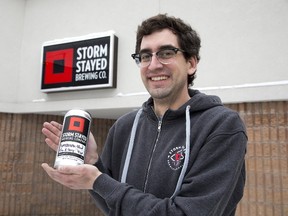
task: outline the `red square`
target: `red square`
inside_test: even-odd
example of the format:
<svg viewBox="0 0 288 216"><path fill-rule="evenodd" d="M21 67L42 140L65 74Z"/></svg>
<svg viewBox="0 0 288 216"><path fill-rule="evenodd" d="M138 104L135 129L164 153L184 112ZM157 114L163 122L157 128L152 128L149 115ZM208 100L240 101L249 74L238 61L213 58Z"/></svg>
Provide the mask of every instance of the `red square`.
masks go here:
<svg viewBox="0 0 288 216"><path fill-rule="evenodd" d="M73 72L73 49L63 49L65 50L50 51L46 52L45 66L44 83L45 84L50 84L65 83L72 82L73 75L72 70ZM64 65L63 70L62 72L57 71L57 73L54 67L55 63L55 61L60 61L58 60L62 60L64 61Z"/></svg>
<svg viewBox="0 0 288 216"><path fill-rule="evenodd" d="M81 133L83 133L84 129L84 127L85 119L78 117L72 117L71 116L69 125L68 130L77 131Z"/></svg>

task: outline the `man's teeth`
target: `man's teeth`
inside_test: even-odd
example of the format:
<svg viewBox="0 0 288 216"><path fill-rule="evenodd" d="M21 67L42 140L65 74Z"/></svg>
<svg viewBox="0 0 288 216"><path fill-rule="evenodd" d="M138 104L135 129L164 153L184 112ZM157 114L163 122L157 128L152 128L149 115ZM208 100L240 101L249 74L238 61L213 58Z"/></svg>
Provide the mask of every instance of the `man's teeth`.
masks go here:
<svg viewBox="0 0 288 216"><path fill-rule="evenodd" d="M166 80L168 78L165 76L161 76L159 77L152 77L151 80L154 81Z"/></svg>

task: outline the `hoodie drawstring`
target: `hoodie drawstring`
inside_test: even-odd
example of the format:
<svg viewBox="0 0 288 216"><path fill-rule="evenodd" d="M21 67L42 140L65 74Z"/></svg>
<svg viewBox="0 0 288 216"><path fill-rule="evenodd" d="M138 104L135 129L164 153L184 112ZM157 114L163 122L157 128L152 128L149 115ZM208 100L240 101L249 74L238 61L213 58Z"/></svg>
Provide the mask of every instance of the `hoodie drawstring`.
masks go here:
<svg viewBox="0 0 288 216"><path fill-rule="evenodd" d="M128 170L131 158L132 152L134 146L134 142L137 128L140 116L142 112L142 109L139 109L134 120L132 128L131 135L128 148L126 157L122 174L121 179L121 183L125 183L126 181Z"/></svg>
<svg viewBox="0 0 288 216"><path fill-rule="evenodd" d="M187 170L190 154L190 114L189 109L190 111L190 107L189 104L186 108L186 142L185 157L183 166L179 177L177 183L175 190L173 194L170 198L171 199L173 199L177 194L181 188L182 183L186 172Z"/></svg>

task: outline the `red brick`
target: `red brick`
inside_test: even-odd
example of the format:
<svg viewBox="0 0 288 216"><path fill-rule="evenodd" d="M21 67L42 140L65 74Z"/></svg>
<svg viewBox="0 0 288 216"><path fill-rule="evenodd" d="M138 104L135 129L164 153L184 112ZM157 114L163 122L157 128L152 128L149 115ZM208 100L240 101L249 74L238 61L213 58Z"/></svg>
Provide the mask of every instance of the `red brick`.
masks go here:
<svg viewBox="0 0 288 216"><path fill-rule="evenodd" d="M266 216L264 215L271 216L273 215L274 208L272 204L266 204L265 207L265 214L262 215Z"/></svg>

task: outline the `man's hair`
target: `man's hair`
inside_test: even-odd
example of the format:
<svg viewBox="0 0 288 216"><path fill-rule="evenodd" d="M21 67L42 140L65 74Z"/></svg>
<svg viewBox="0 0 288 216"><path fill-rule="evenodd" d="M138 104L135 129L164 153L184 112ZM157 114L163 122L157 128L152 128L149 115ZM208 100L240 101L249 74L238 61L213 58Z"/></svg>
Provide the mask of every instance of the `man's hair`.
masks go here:
<svg viewBox="0 0 288 216"><path fill-rule="evenodd" d="M190 59L191 57L195 57L199 61L200 59L199 52L201 45L201 40L196 31L192 29L190 25L183 22L180 18L176 18L171 16L167 16L167 14L161 14L154 16L145 20L138 26L136 38L136 44L135 53L139 53L141 44L143 36L149 35L155 32L160 31L164 29L169 29L177 36L178 42L180 47L178 47L186 52L183 53L186 60ZM192 86L195 78L196 71L193 75L188 75L188 86Z"/></svg>

